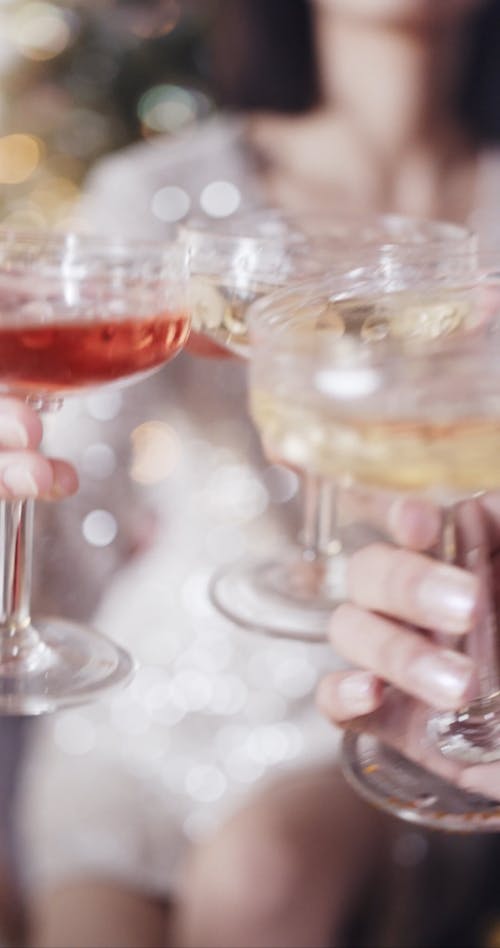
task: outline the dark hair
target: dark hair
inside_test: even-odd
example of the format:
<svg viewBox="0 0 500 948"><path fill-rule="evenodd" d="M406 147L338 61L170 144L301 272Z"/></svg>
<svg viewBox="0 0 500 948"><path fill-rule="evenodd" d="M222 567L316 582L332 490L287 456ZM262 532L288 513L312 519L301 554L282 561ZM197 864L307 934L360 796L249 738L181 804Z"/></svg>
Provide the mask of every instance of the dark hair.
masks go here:
<svg viewBox="0 0 500 948"><path fill-rule="evenodd" d="M313 30L311 9L307 0L216 0L210 35L211 71L215 95L220 105L241 110L263 109L287 112L303 111L313 106L317 99L318 88L313 41Z"/></svg>
<svg viewBox="0 0 500 948"><path fill-rule="evenodd" d="M459 104L461 115L473 134L481 141L487 143L500 142L500 3L496 0L489 0L483 7L472 15L467 32L467 63L464 75L464 83L461 100Z"/></svg>
<svg viewBox="0 0 500 948"><path fill-rule="evenodd" d="M211 30L210 79L219 105L240 110L254 109L296 112L308 109L318 101L319 89L315 63L312 18L312 0L214 0ZM486 0L485 4L466 20L467 59L463 87L457 109L466 126L477 139L486 142L500 139L500 0Z"/></svg>

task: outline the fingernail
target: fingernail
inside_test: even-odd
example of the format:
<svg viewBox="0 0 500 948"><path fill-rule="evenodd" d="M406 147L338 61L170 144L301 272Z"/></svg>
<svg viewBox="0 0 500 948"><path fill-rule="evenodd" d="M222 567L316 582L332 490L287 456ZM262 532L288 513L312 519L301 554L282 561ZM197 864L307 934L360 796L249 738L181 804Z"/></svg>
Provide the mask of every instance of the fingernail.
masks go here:
<svg viewBox="0 0 500 948"><path fill-rule="evenodd" d="M445 709L452 708L460 704L465 700L472 682L474 667L472 662L468 657L450 650L440 650L430 654L425 654L416 659L411 666L411 676L419 696L438 708Z"/></svg>
<svg viewBox="0 0 500 948"><path fill-rule="evenodd" d="M338 695L343 706L346 711L354 716L368 713L377 707L377 682L374 676L368 672L353 672L340 681L338 687Z"/></svg>
<svg viewBox="0 0 500 948"><path fill-rule="evenodd" d="M444 565L433 567L418 587L417 594L419 604L425 611L440 631L454 633L465 633L470 627L476 605L477 587L477 581L473 575L455 568Z"/></svg>
<svg viewBox="0 0 500 948"><path fill-rule="evenodd" d="M0 414L0 442L3 448L26 448L29 442L27 432L21 423L8 417L2 417Z"/></svg>
<svg viewBox="0 0 500 948"><path fill-rule="evenodd" d="M13 495L28 496L36 496L38 493L38 487L31 473L22 464L14 464L6 467L1 476L4 484Z"/></svg>

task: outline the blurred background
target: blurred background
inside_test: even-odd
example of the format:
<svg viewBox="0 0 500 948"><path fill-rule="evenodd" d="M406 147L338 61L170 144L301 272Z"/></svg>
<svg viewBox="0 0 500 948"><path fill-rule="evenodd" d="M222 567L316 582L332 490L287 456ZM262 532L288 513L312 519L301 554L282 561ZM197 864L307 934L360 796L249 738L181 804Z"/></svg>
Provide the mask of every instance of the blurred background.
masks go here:
<svg viewBox="0 0 500 948"><path fill-rule="evenodd" d="M195 2L188 0L118 0L112 3L105 0L53 0L0 0L0 223L25 228L52 226L63 227L79 194L87 170L97 158L131 142L161 134L173 134L213 112L218 102L207 39L221 3L214 0Z"/></svg>
<svg viewBox="0 0 500 948"><path fill-rule="evenodd" d="M224 107L298 109L308 107L316 96L315 73L303 55L294 55L294 42L307 46L307 22L281 45L275 35L247 36L252 24L237 21L239 4L229 0L7 0L0 0L0 224L22 228L65 227L79 199L86 174L98 159L133 142L175 135ZM19 757L19 727L4 721L0 743L0 760L9 760L0 777L0 803L8 831L15 772L12 762ZM458 858L454 878L439 865L425 881L424 897L432 902L437 877L444 880L454 902L460 902L460 892L471 891L472 883ZM474 108L474 116L483 123L483 138L500 140L500 112L496 100L486 122L479 106ZM0 859L0 917L7 917L14 901L8 877L3 881ZM277 25L282 29L282 14L295 0L253 0L274 5ZM83 454L82 433L84 421L79 418L77 450ZM280 68L285 55L295 64L292 72ZM114 423L114 416L92 415L93 407L88 416ZM470 96L485 102L474 85ZM110 453L103 434L98 445ZM481 882L480 872L474 868L470 875ZM500 944L493 933L488 945ZM89 511L98 506L89 496ZM64 454L69 454L66 436Z"/></svg>

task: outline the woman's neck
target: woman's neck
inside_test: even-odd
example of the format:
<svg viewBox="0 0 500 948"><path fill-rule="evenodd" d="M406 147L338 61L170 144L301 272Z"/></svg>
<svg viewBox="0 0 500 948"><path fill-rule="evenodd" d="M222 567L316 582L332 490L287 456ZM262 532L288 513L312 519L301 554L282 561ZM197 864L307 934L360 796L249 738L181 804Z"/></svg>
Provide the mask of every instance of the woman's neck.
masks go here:
<svg viewBox="0 0 500 948"><path fill-rule="evenodd" d="M450 22L445 29L404 28L351 17L319 2L316 8L317 51L322 104L315 110L300 116L259 116L251 129L253 141L270 165L267 180L271 200L287 205L292 202L324 206L327 200L379 211L394 211L411 215L462 220L467 217L475 199L475 153L456 117L454 105L459 83L460 33Z"/></svg>
<svg viewBox="0 0 500 948"><path fill-rule="evenodd" d="M327 6L318 5L316 12L316 41L323 109L339 111L351 122L374 156L390 171L392 166L404 159L407 153L430 148L439 149L458 132L454 122L454 100L459 80L460 41L458 29L449 23L446 28L406 27L370 21L339 13Z"/></svg>

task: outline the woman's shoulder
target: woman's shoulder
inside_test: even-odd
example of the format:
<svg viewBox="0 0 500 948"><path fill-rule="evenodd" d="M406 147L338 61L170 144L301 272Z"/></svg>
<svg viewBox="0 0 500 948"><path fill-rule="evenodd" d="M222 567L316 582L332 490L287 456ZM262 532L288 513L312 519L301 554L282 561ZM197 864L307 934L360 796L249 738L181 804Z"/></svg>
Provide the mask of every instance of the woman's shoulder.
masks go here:
<svg viewBox="0 0 500 948"><path fill-rule="evenodd" d="M246 119L231 115L217 115L175 136L162 136L150 141L137 143L98 161L87 178L84 195L79 210L80 218L92 228L120 230L139 236L154 236L156 231L165 233L165 227L176 223L189 213L203 211L204 206L216 184L230 185L236 206L252 206L259 200L257 174L251 154L246 145Z"/></svg>
<svg viewBox="0 0 500 948"><path fill-rule="evenodd" d="M136 142L99 160L87 179L92 182L97 176L119 172L133 172L156 173L173 166L184 166L186 161L191 164L207 157L238 148L244 135L245 120L234 115L226 114L212 117L194 125L175 135L162 135L146 141Z"/></svg>

